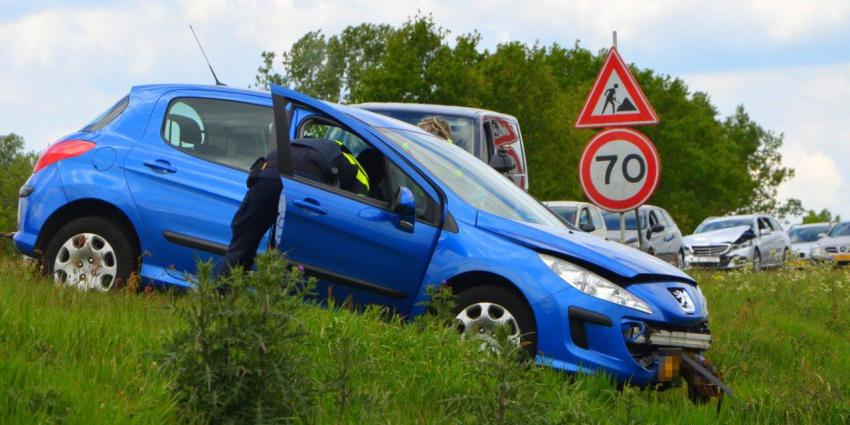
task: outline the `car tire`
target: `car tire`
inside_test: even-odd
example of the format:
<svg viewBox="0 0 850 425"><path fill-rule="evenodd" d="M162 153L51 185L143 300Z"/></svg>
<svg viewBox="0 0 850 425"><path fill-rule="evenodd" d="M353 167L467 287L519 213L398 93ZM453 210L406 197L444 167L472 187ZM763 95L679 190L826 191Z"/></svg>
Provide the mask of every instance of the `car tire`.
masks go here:
<svg viewBox="0 0 850 425"><path fill-rule="evenodd" d="M52 276L56 283L77 287L81 289L103 291L116 290L125 286L132 274L138 270L139 260L138 249L125 228L111 220L100 217L86 217L73 220L62 226L51 238L47 244L44 262L46 276Z"/></svg>
<svg viewBox="0 0 850 425"><path fill-rule="evenodd" d="M533 313L523 300L515 293L505 288L496 286L473 286L459 293L456 297L456 306L454 310L460 332L466 335L473 335L486 339L492 336L497 321L512 326L512 338L517 338L517 343L521 345L528 358L533 359L536 353L537 337Z"/></svg>
<svg viewBox="0 0 850 425"><path fill-rule="evenodd" d="M756 248L753 253L753 257L752 261L753 265L753 271L757 273L762 271L763 266L762 265L762 259L761 254L758 248Z"/></svg>
<svg viewBox="0 0 850 425"><path fill-rule="evenodd" d="M676 266L681 270L685 270L686 266L685 257L685 252L680 250L677 256L677 262Z"/></svg>

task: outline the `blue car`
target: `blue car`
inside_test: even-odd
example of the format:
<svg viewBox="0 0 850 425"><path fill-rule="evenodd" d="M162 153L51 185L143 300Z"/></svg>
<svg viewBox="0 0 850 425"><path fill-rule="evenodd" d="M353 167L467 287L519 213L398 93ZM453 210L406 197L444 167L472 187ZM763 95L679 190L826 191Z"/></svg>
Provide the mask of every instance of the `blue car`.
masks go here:
<svg viewBox="0 0 850 425"><path fill-rule="evenodd" d="M137 87L89 125L50 146L21 190L16 245L24 255L41 258L48 273L61 283L97 290L108 290L123 285L136 270L145 284L187 287L198 260L219 259L231 236L229 224L245 192L246 171L255 160L283 142L275 136L278 128L288 128L290 138L330 137L345 144L369 173L370 194L360 195L298 176L284 175L286 205L285 224L278 246L295 262L320 279L320 295L332 284L333 296L366 304L383 304L408 317L422 314L427 287L445 282L457 295L457 317L466 332L487 335L499 325L509 325L514 339L524 345L539 363L570 372L604 370L621 380L644 386L664 379L661 367L671 349L695 355L710 348L706 301L694 280L673 266L641 252L574 230L509 180L466 151L400 121L359 108L322 102L282 87L273 86L271 93L195 85L154 85Z"/></svg>

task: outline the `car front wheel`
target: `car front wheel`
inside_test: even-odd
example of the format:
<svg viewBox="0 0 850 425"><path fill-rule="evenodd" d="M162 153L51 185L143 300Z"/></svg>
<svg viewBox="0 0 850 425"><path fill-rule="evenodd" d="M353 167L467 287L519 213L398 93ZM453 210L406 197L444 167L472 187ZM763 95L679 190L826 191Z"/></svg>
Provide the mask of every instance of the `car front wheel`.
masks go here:
<svg viewBox="0 0 850 425"><path fill-rule="evenodd" d="M109 291L124 286L132 273L138 269L139 255L130 237L124 229L110 220L99 217L85 217L71 221L60 228L48 242L45 259L45 271L58 284L71 286L86 290Z"/></svg>
<svg viewBox="0 0 850 425"><path fill-rule="evenodd" d="M754 272L761 272L762 268L762 260L760 252L758 249L755 249L753 255L753 260L752 258Z"/></svg>
<svg viewBox="0 0 850 425"><path fill-rule="evenodd" d="M532 359L536 353L536 331L532 312L522 300L514 293L504 288L496 286L475 286L461 292L457 295L455 312L460 332L465 336L482 339L486 344L495 342L496 330L501 326L508 326L508 339L521 347Z"/></svg>

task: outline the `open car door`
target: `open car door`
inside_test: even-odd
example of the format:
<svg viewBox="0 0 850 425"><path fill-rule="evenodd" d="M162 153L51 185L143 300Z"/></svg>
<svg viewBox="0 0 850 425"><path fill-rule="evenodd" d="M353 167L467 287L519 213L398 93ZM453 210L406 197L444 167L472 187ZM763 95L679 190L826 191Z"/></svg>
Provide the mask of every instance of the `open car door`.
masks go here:
<svg viewBox="0 0 850 425"><path fill-rule="evenodd" d="M285 217L276 238L278 247L292 262L303 265L307 274L319 278L318 294L344 300L350 297L357 303L389 305L403 314L409 311L419 291L440 231L442 205L437 190L367 125L330 105L285 88L272 85L272 92L280 169L285 187ZM368 146L383 164L381 179L372 171L372 184L380 180L390 183L383 192L395 194L377 198L371 195L358 194L295 174L292 160L291 141L300 137L309 137L303 129L316 120L340 130ZM416 214L430 208L430 221ZM330 132L319 137L333 138Z"/></svg>

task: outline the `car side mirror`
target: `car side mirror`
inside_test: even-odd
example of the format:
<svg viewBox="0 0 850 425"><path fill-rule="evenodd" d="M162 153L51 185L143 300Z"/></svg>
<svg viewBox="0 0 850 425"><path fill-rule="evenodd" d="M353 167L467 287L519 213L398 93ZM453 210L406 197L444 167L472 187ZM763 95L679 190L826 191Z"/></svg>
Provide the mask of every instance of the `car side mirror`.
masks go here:
<svg viewBox="0 0 850 425"><path fill-rule="evenodd" d="M509 156L506 147L499 147L495 155L490 159L489 165L497 171L501 173L506 173L515 169L517 165L513 158Z"/></svg>
<svg viewBox="0 0 850 425"><path fill-rule="evenodd" d="M763 236L769 235L773 232L769 229L761 229L760 231L760 235Z"/></svg>
<svg viewBox="0 0 850 425"><path fill-rule="evenodd" d="M406 187L400 187L396 193L391 206L391 210L396 214L396 227L407 232L412 233L414 229L416 210L415 199L411 190Z"/></svg>
<svg viewBox="0 0 850 425"><path fill-rule="evenodd" d="M825 237L828 234L824 232L820 232L822 233L818 233L818 236L817 234L818 239Z"/></svg>
<svg viewBox="0 0 850 425"><path fill-rule="evenodd" d="M596 227L591 223L584 223L579 226L580 230L587 233L590 233L596 230Z"/></svg>

